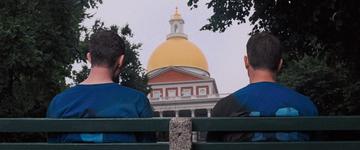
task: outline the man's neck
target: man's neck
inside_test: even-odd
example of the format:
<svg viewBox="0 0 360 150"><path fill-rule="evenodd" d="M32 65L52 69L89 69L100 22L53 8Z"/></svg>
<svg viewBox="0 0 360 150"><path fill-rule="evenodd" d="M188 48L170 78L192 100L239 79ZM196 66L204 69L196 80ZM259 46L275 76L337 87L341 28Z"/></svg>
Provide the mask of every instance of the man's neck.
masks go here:
<svg viewBox="0 0 360 150"><path fill-rule="evenodd" d="M275 74L269 71L265 70L253 70L251 74L250 72L249 79L250 77L250 83L265 82L276 82L275 78Z"/></svg>
<svg viewBox="0 0 360 150"><path fill-rule="evenodd" d="M92 67L90 72L88 78L79 84L95 84L108 83L112 83L112 73L109 68L103 67L96 66Z"/></svg>

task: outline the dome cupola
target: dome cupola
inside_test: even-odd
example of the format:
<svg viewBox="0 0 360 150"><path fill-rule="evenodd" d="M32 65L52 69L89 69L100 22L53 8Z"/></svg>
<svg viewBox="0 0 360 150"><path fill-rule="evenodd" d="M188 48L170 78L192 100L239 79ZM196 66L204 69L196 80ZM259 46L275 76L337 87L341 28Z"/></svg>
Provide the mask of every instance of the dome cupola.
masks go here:
<svg viewBox="0 0 360 150"><path fill-rule="evenodd" d="M179 13L177 7L175 13L175 14L171 16L170 22L170 34L167 35L166 41L159 45L152 54L149 60L147 70L149 73L156 70L167 67L174 66L180 67L189 68L193 70L199 70L208 74L208 64L206 59L204 55L198 47L193 43L188 40L188 36L184 32L184 21Z"/></svg>

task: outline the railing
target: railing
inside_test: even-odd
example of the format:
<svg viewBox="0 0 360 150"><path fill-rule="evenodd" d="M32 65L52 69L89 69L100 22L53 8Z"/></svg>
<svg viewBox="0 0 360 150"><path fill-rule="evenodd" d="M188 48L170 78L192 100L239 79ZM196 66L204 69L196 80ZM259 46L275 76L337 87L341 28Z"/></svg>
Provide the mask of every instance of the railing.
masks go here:
<svg viewBox="0 0 360 150"><path fill-rule="evenodd" d="M68 149L93 150L118 149L134 149L165 150L169 149L174 150L215 150L226 149L230 150L234 149L241 150L327 150L360 150L360 142L358 138L357 141L319 141L297 142L247 142L225 143L191 142L191 135L192 131L197 131L201 132L206 131L279 131L360 131L360 116L342 116L340 117L312 117L274 118L270 117L266 118L255 117L253 118L174 118L130 119L63 119L15 118L6 118L0 119L0 133L31 132L50 132L54 133L69 132L169 132L169 142L153 143L105 143L101 144L95 143L88 144L84 143L60 143L56 144L48 143L0 143L0 150L6 149L29 150L41 149L64 150Z"/></svg>

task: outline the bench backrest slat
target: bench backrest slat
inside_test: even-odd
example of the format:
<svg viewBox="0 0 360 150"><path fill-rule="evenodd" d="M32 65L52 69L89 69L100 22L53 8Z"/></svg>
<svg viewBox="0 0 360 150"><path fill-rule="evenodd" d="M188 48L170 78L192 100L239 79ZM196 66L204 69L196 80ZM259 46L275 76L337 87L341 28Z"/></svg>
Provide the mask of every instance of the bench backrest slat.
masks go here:
<svg viewBox="0 0 360 150"><path fill-rule="evenodd" d="M360 146L360 142L358 141L350 141L346 142L342 141L334 141L330 142L254 142L250 143L246 142L240 143L194 143L192 149L193 150L219 150L223 149L228 150L359 150Z"/></svg>
<svg viewBox="0 0 360 150"><path fill-rule="evenodd" d="M163 118L139 118L133 119L129 118L111 119L55 119L33 118L2 118L0 121L0 132L56 132L146 132L165 131L169 130L169 119Z"/></svg>
<svg viewBox="0 0 360 150"><path fill-rule="evenodd" d="M0 143L0 149L3 150L168 150L169 148L169 144L167 143L122 143L100 144L58 144L38 143Z"/></svg>
<svg viewBox="0 0 360 150"><path fill-rule="evenodd" d="M339 116L337 117L258 117L260 118L254 117L228 118L192 118L193 126L193 131L347 131L360 130L360 116Z"/></svg>

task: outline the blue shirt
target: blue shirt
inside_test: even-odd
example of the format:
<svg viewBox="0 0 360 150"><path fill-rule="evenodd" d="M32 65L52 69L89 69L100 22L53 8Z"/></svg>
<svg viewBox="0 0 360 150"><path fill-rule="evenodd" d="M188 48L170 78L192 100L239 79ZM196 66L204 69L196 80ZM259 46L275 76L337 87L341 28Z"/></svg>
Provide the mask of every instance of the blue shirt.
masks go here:
<svg viewBox="0 0 360 150"><path fill-rule="evenodd" d="M318 112L315 106L309 98L301 94L279 84L274 83L270 82L260 82L251 84L244 88L234 93L237 102L242 106L249 112L249 116L254 117L275 117L273 116L282 117L309 116L317 116ZM309 140L309 137L305 134L297 132L288 132L266 133L261 133L259 132L254 134L252 141L265 141L269 140L290 141L298 141Z"/></svg>
<svg viewBox="0 0 360 150"><path fill-rule="evenodd" d="M317 109L311 100L307 97L293 90L276 83L270 82L260 82L256 83L253 83L235 92L234 94L236 101L248 111L250 112L249 116L314 116L318 115Z"/></svg>
<svg viewBox="0 0 360 150"><path fill-rule="evenodd" d="M276 83L270 82L259 82L257 83L253 83L243 88L224 98L217 103L212 112L212 116L217 117L285 117L308 116L317 116L318 114L317 108L309 98L293 90ZM234 133L212 133L208 134L208 141L237 141L241 140L248 141L301 141L309 139L308 135L298 132L259 132L250 134Z"/></svg>
<svg viewBox="0 0 360 150"><path fill-rule="evenodd" d="M54 97L48 108L47 117L50 118L141 118L152 117L153 112L148 99L143 93L137 91L120 85L116 83L103 83L105 84L100 84L78 85L68 89ZM134 134L126 133L83 133L79 134L59 134L49 137L48 142L94 142L98 143L105 142L135 142L141 139ZM146 141L151 139L145 139L148 137L144 137L142 140Z"/></svg>

